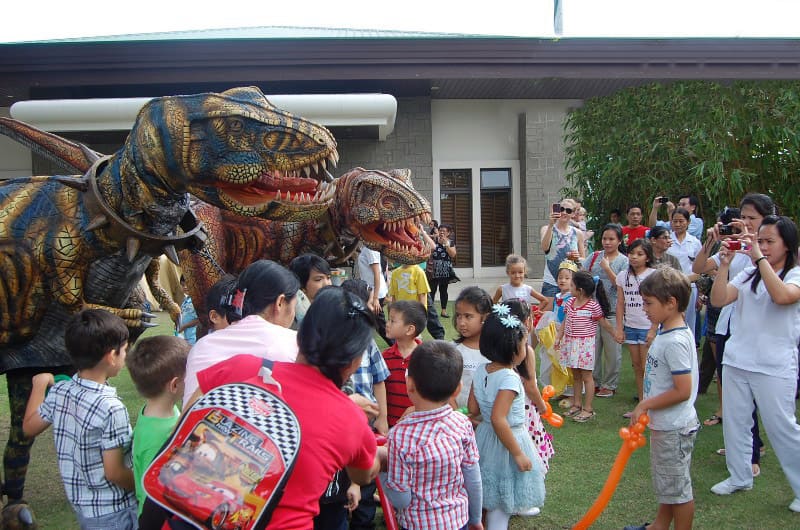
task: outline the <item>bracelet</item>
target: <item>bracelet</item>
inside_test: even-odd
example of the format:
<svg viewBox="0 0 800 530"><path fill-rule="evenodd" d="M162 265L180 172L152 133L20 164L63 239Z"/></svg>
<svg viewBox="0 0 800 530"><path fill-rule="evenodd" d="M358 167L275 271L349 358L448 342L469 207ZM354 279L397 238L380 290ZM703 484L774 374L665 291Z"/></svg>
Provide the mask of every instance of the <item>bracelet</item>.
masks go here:
<svg viewBox="0 0 800 530"><path fill-rule="evenodd" d="M764 256L762 256L760 257L754 261L754 264L757 268L760 261L768 259Z"/></svg>

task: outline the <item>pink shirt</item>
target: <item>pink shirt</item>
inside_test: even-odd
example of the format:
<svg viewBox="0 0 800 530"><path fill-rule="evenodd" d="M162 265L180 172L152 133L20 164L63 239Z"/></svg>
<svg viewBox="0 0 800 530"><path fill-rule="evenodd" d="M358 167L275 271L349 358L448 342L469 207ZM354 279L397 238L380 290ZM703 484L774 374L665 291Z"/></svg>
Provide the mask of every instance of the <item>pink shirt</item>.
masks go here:
<svg viewBox="0 0 800 530"><path fill-rule="evenodd" d="M458 529L468 523L468 499L462 468L479 463L479 458L477 445L472 425L466 416L447 405L430 411L413 412L405 417L390 430L388 438L388 474L387 485L397 492L412 492L412 503L399 513L400 526L409 530Z"/></svg>
<svg viewBox="0 0 800 530"><path fill-rule="evenodd" d="M239 354L249 354L275 361L294 362L297 355L298 349L295 331L271 323L256 315L250 315L224 329L209 334L201 338L191 349L187 360L183 403L186 403L198 387L197 376L198 372L215 364Z"/></svg>

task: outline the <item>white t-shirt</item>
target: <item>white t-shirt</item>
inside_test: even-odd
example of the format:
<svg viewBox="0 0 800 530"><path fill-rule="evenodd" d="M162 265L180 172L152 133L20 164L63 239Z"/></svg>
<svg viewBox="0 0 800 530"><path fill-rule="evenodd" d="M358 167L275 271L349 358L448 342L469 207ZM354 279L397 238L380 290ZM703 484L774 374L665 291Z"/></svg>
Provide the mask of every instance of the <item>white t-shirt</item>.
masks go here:
<svg viewBox="0 0 800 530"><path fill-rule="evenodd" d="M381 258L380 253L363 246L359 254L357 262L359 277L375 290L374 280L374 274L371 265L377 263L380 270ZM386 297L388 292L388 287L382 272L379 275L380 284L377 288L378 299L382 299Z"/></svg>
<svg viewBox="0 0 800 530"><path fill-rule="evenodd" d="M238 354L250 354L274 361L294 362L298 352L296 331L273 324L256 315L250 315L224 329L209 334L199 339L189 352L186 368L184 398L184 405L198 388L197 373L202 370Z"/></svg>
<svg viewBox="0 0 800 530"><path fill-rule="evenodd" d="M462 385L461 391L455 400L459 408L467 406L468 399L475 371L479 365L488 364L490 361L481 354L480 350L476 349L470 348L462 344L457 344L456 348L461 354L463 359L464 367L461 379Z"/></svg>
<svg viewBox="0 0 800 530"><path fill-rule="evenodd" d="M643 397L647 398L662 394L674 387L673 375L690 374L692 379L690 399L662 409L648 411L651 429L663 431L680 429L699 424L694 406L697 394L699 371L694 337L688 327L684 326L666 331L657 335L648 351L643 384Z"/></svg>
<svg viewBox="0 0 800 530"><path fill-rule="evenodd" d="M751 281L746 281L755 268L750 266L738 275L729 283L738 289L738 299L731 318L731 338L726 342L723 365L732 366L740 369L785 379L798 379L798 340L800 340L800 302L787 305L779 305L773 302L762 280L758 285L755 294L751 289ZM783 283L800 286L800 267L794 267L785 276Z"/></svg>
<svg viewBox="0 0 800 530"><path fill-rule="evenodd" d="M502 301L513 300L522 300L532 305L539 303L531 294L533 288L529 285L523 283L520 287L515 287L509 283L501 285Z"/></svg>
<svg viewBox="0 0 800 530"><path fill-rule="evenodd" d="M683 272L688 275L692 273L692 265L695 258L702 248L702 244L699 239L686 232L683 243L679 242L674 232L671 232L672 244L666 252L676 257L679 261Z"/></svg>
<svg viewBox="0 0 800 530"><path fill-rule="evenodd" d="M637 329L650 329L651 323L643 310L643 300L640 293L639 288L642 281L655 271L655 269L648 268L637 276L631 273L629 268L616 275L616 285L623 289L625 306L624 322L624 326Z"/></svg>
<svg viewBox="0 0 800 530"><path fill-rule="evenodd" d="M736 301L722 308L717 322L715 326L715 334L722 335L726 335L729 330L729 325L732 313L736 306ZM744 254L736 253L731 262L729 270L729 280L733 279L746 268L752 265L750 257ZM716 263L718 268L720 264L720 257L718 253L710 258Z"/></svg>

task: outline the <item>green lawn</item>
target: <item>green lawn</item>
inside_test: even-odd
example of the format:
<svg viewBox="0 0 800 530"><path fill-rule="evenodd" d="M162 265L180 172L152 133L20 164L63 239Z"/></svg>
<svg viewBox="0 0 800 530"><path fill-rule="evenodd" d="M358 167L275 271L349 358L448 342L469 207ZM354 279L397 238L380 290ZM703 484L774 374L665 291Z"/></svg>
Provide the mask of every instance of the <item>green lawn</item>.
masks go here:
<svg viewBox="0 0 800 530"><path fill-rule="evenodd" d="M628 357L625 351L620 393L612 399L595 399L596 419L582 425L566 420L562 429L552 429L556 453L552 460L547 480L547 500L540 516L533 518L512 518L511 529L570 529L592 504L603 485L620 446L618 431L626 422L620 415L631 408L635 387ZM708 492L710 487L727 476L723 458L713 452L722 445L722 426L702 428L698 436L693 459L693 475L696 503L695 528L733 529L800 528L800 516L786 509L794 496L767 441L768 452L762 461L762 475L756 479L754 490L720 498ZM36 442L29 471L26 497L33 507L43 529L78 529L77 523L66 501L55 461L52 437L49 431ZM656 507L650 480L647 447L633 453L614 498L592 528L621 529L624 525L652 521ZM112 382L127 405L134 424L142 401L136 393L127 373L123 372ZM712 385L708 394L699 396L696 404L701 420L715 411L717 401L716 388ZM149 330L147 334L172 333L166 315L160 314L160 327ZM4 378L0 383L0 411L8 418L8 406ZM447 339L455 337L450 319L446 321ZM1 425L0 438L4 442L7 435L7 425Z"/></svg>

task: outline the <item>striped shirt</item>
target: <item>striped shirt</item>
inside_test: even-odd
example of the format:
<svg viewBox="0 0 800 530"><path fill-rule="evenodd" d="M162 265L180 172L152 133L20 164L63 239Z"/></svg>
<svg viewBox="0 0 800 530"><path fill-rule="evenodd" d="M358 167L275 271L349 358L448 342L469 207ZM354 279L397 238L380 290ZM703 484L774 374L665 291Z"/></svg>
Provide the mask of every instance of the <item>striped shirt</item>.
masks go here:
<svg viewBox="0 0 800 530"><path fill-rule="evenodd" d="M411 492L412 502L398 514L400 526L408 530L453 530L461 528L467 524L469 516L468 510L469 502L462 469L477 464L479 460L477 445L472 425L466 416L453 410L448 404L430 411L413 412L400 421L390 432L388 438L388 472L387 487L399 492Z"/></svg>
<svg viewBox="0 0 800 530"><path fill-rule="evenodd" d="M382 354L389 371L389 376L385 379L385 383L387 400L387 414L389 427L393 427L398 421L407 408L413 406L408 396L405 377L410 356L404 358L401 354L396 343L383 351ZM416 344L422 344L421 340L415 339Z"/></svg>
<svg viewBox="0 0 800 530"><path fill-rule="evenodd" d="M593 337L597 334L598 325L597 321L605 317L598 302L594 298L590 298L583 306L576 308L575 305L576 298L572 297L566 303L565 314L564 335L571 337Z"/></svg>
<svg viewBox="0 0 800 530"><path fill-rule="evenodd" d="M38 411L43 420L52 424L59 469L69 502L83 517L96 518L122 511L137 505L134 491L126 491L106 479L102 457L104 451L122 448L127 466L132 467L131 452L132 431L127 410L113 387L75 376L71 380L58 383L50 389Z"/></svg>

